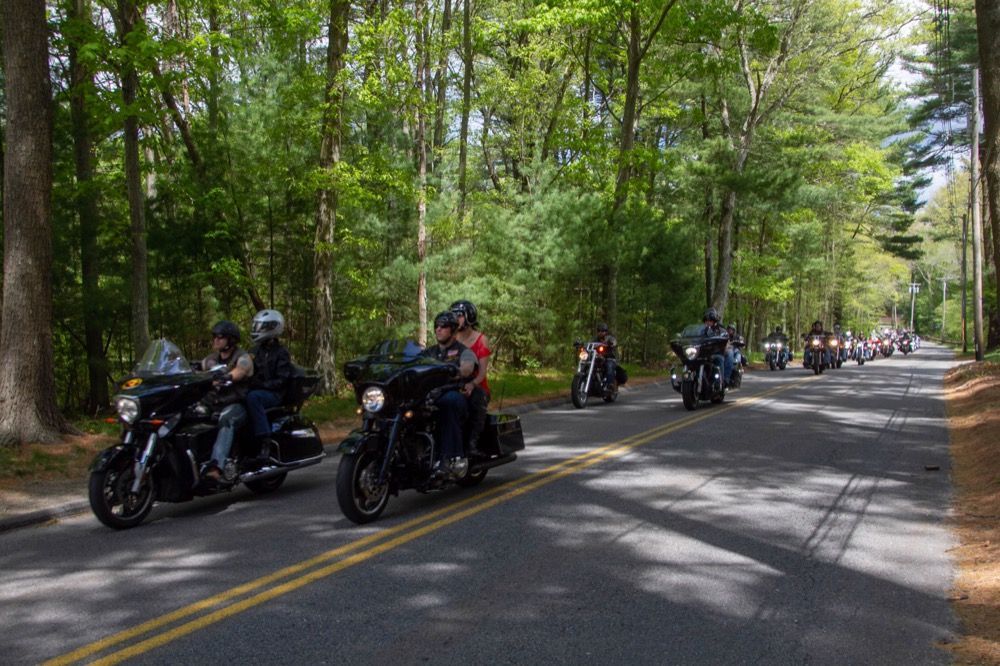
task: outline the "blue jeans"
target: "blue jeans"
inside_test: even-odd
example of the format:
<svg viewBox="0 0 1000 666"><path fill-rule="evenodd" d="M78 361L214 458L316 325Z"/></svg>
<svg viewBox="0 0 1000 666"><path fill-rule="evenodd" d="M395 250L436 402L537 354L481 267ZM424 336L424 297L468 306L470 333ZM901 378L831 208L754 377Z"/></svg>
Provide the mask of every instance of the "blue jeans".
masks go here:
<svg viewBox="0 0 1000 666"><path fill-rule="evenodd" d="M445 393L437 399L436 404L438 408L436 435L442 460L448 460L458 457L464 457L463 448L463 426L468 415L468 401L462 393L454 390Z"/></svg>
<svg viewBox="0 0 1000 666"><path fill-rule="evenodd" d="M266 413L266 409L278 406L281 402L281 396L276 392L258 389L249 391L246 400L246 406L254 437L261 438L270 435L270 424Z"/></svg>
<svg viewBox="0 0 1000 666"><path fill-rule="evenodd" d="M713 368L709 368L713 373L717 371L723 374L719 381L723 384L727 382L725 371L727 360L725 356L721 354L714 354L712 357L712 362L715 367ZM710 378L714 386L714 378Z"/></svg>
<svg viewBox="0 0 1000 666"><path fill-rule="evenodd" d="M731 375L738 353L735 349L725 351L723 367L723 380L726 384L730 381Z"/></svg>
<svg viewBox="0 0 1000 666"><path fill-rule="evenodd" d="M247 413L242 404L236 403L224 408L219 417L219 428L212 452L212 461L221 468L230 453L235 431L246 419Z"/></svg>

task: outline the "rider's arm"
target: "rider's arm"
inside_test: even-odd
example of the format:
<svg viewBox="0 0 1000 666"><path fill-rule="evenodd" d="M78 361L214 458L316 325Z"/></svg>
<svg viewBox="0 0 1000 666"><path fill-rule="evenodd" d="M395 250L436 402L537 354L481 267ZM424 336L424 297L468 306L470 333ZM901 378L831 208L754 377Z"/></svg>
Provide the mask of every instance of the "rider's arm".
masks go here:
<svg viewBox="0 0 1000 666"><path fill-rule="evenodd" d="M253 374L253 363L248 354L242 354L237 360L235 366L230 370L229 374L233 382L239 382L252 376Z"/></svg>

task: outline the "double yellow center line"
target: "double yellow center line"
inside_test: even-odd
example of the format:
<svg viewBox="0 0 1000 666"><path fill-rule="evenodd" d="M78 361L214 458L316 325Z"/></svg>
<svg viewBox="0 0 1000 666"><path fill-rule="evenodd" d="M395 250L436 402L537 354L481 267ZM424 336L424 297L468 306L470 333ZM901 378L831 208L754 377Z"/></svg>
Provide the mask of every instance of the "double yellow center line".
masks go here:
<svg viewBox="0 0 1000 666"><path fill-rule="evenodd" d="M147 634L155 634L91 662L95 664L116 664L144 653L184 636L327 577L435 531L609 459L623 455L636 448L733 408L747 406L814 378L809 378L778 387L761 394L697 413L565 460L544 469L450 504L437 510L357 540L176 610L47 661L43 666L63 666L83 660ZM189 621L176 624L193 616Z"/></svg>

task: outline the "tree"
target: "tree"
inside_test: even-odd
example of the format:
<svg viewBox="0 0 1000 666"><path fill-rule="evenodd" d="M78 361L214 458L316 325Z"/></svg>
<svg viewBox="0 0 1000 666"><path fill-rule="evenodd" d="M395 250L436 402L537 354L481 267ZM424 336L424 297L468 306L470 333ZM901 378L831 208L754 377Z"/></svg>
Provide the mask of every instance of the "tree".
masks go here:
<svg viewBox="0 0 1000 666"><path fill-rule="evenodd" d="M996 297L994 317L1000 317L1000 220L1000 3L989 0L976 0L976 10L983 106L984 129L982 171L986 181L986 196L992 232L995 285Z"/></svg>
<svg viewBox="0 0 1000 666"><path fill-rule="evenodd" d="M52 188L52 104L48 60L46 9L44 0L5 0L0 11L7 104L7 143L4 154L4 270L2 318L0 325L0 447L34 441L52 442L69 429L55 402L52 330L52 230L50 197Z"/></svg>

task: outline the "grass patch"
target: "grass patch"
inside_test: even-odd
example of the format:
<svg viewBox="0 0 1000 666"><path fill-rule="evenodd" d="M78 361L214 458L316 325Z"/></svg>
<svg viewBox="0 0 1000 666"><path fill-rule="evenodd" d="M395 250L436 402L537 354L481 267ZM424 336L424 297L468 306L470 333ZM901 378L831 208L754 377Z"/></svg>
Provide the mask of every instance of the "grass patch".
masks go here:
<svg viewBox="0 0 1000 666"><path fill-rule="evenodd" d="M87 438L79 443L50 445L34 444L0 448L0 479L77 478L88 468L97 450L108 444L102 439L100 444L92 445L90 441L95 438Z"/></svg>

